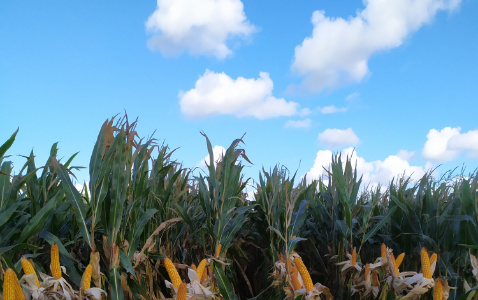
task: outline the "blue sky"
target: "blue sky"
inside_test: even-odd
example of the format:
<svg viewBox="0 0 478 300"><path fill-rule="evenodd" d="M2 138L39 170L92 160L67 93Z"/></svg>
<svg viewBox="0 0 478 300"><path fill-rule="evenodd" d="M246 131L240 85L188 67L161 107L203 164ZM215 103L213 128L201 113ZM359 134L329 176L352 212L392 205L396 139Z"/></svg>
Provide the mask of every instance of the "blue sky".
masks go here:
<svg viewBox="0 0 478 300"><path fill-rule="evenodd" d="M18 172L25 160L17 155L28 155L32 148L40 165L45 162L52 144L59 141L60 155L66 159L79 150L75 165L87 167L93 146L102 123L113 115L126 111L130 119L139 118L138 132L143 138L151 135L177 149L175 157L187 167L196 167L207 153L202 131L208 135L214 145L225 147L245 133L245 152L254 164L246 167L246 175L255 179L263 166L268 169L279 163L309 178L320 177L333 152L352 153L365 180L374 183L385 183L398 174L405 172L418 178L427 170L440 165L437 176L450 169L466 166L466 174L478 167L478 129L475 106L478 101L478 2L469 0L274 1L226 0L161 0L155 1L78 2L36 1L1 1L0 9L0 143L4 141L19 127L16 141L8 153ZM76 174L80 182L88 181L87 169Z"/></svg>

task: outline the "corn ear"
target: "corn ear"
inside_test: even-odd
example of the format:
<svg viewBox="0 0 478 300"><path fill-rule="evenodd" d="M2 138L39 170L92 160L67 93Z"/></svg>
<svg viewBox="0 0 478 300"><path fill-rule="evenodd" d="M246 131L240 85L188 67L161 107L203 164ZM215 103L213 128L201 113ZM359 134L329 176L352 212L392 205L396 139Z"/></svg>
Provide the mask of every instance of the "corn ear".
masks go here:
<svg viewBox="0 0 478 300"><path fill-rule="evenodd" d="M61 270L59 258L59 249L57 244L56 243L52 245L51 250L51 268L52 274L55 279L59 279L62 277L61 272Z"/></svg>
<svg viewBox="0 0 478 300"><path fill-rule="evenodd" d="M379 286L378 272L375 269L372 273L373 282L373 286Z"/></svg>
<svg viewBox="0 0 478 300"><path fill-rule="evenodd" d="M86 268L84 272L82 286L83 289L89 289L91 286L91 277L93 268L91 264L89 264Z"/></svg>
<svg viewBox="0 0 478 300"><path fill-rule="evenodd" d="M196 270L196 272L200 281L204 280L203 279L203 273L205 273L206 263L207 265L207 260L205 259L203 259L198 266Z"/></svg>
<svg viewBox="0 0 478 300"><path fill-rule="evenodd" d="M430 265L434 263L437 259L437 254L435 253L434 252L430 258Z"/></svg>
<svg viewBox="0 0 478 300"><path fill-rule="evenodd" d="M357 257L357 254L355 248L354 248L352 253L352 257L351 262L352 266L355 266Z"/></svg>
<svg viewBox="0 0 478 300"><path fill-rule="evenodd" d="M387 247L386 248L385 244L382 243L381 248L381 257L385 259L386 259L386 255Z"/></svg>
<svg viewBox="0 0 478 300"><path fill-rule="evenodd" d="M24 300L25 296L24 295L16 274L13 270L9 268L5 273L4 275L3 292L3 299L6 300Z"/></svg>
<svg viewBox="0 0 478 300"><path fill-rule="evenodd" d="M191 269L195 271L197 270L197 268L195 264L194 263L191 265Z"/></svg>
<svg viewBox="0 0 478 300"><path fill-rule="evenodd" d="M167 272L171 280L171 281L176 288L179 288L179 286L181 283L182 282L176 268L172 262L169 258L165 258L164 261Z"/></svg>
<svg viewBox="0 0 478 300"><path fill-rule="evenodd" d="M367 263L365 267L365 278L369 277L370 273L369 264Z"/></svg>
<svg viewBox="0 0 478 300"><path fill-rule="evenodd" d="M29 260L28 260L24 257L22 257L21 260L22 267L26 275L34 274L36 279L36 284L38 288L40 288L40 284L36 273L33 266L30 262Z"/></svg>
<svg viewBox="0 0 478 300"><path fill-rule="evenodd" d="M301 275L302 280L306 289L306 291L312 290L314 288L313 285L310 275L305 265L300 257L295 257L294 262L300 275Z"/></svg>
<svg viewBox="0 0 478 300"><path fill-rule="evenodd" d="M434 287L433 300L443 300L443 288L441 280L436 280L435 283Z"/></svg>
<svg viewBox="0 0 478 300"><path fill-rule="evenodd" d="M187 292L187 284L185 282L181 282L179 286L177 295L176 296L176 300L186 300Z"/></svg>
<svg viewBox="0 0 478 300"><path fill-rule="evenodd" d="M218 257L219 257L220 252L221 253L222 246L220 243L216 248L215 256Z"/></svg>
<svg viewBox="0 0 478 300"><path fill-rule="evenodd" d="M298 271L296 267L293 267L292 266L290 275L291 279L292 287L294 291L298 290L302 288L302 286L298 278Z"/></svg>
<svg viewBox="0 0 478 300"><path fill-rule="evenodd" d="M422 272L424 277L428 279L431 279L432 277L430 266L430 260L429 255L426 249L426 248L423 247L421 250L420 255L421 253L421 258Z"/></svg>
<svg viewBox="0 0 478 300"><path fill-rule="evenodd" d="M403 261L405 254L406 253L402 253L396 258L396 262L395 260L397 271Z"/></svg>

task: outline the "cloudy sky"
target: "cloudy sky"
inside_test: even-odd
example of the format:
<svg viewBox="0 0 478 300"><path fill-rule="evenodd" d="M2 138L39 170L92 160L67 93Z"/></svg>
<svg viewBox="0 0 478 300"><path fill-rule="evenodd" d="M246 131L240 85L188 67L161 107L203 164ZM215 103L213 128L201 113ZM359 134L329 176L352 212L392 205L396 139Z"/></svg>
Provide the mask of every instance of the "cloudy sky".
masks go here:
<svg viewBox="0 0 478 300"><path fill-rule="evenodd" d="M79 150L75 165L86 167L101 124L109 117L126 111L130 119L139 118L138 132L143 138L151 135L177 149L175 157L187 167L199 167L207 152L202 130L209 136L217 153L244 134L246 154L254 164L246 166L246 176L256 179L261 168L269 169L280 164L311 179L321 177L334 152L353 156L366 182L386 184L393 177L405 172L415 178L438 166L437 176L457 167L471 173L478 165L478 34L478 2L470 0L383 0L289 1L221 0L160 0L156 1L79 1L71 2L43 1L1 1L0 9L0 143L4 142L16 129L20 129L14 145L8 153L18 172L32 148L40 164L45 162L52 144L59 141L60 155L65 160ZM88 181L87 169L77 173L79 182Z"/></svg>

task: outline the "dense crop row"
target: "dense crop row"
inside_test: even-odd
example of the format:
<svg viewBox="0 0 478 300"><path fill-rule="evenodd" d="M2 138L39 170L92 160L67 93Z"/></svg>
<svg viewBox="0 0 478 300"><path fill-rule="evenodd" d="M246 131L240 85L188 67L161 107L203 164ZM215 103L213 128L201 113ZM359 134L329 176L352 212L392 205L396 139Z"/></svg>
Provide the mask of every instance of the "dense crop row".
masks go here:
<svg viewBox="0 0 478 300"><path fill-rule="evenodd" d="M242 139L234 140L221 161L214 162L211 143L204 134L210 158L206 172L195 176L191 170L177 163L168 147L138 137L135 122L129 123L126 117L115 122L113 118L103 124L91 155L88 184L80 193L71 181L76 168L71 165L75 155L62 163L57 157L57 144L52 146L49 158L43 167L38 168L32 151L23 167L15 176L5 154L14 141L16 133L0 147L0 281L3 287L3 298L7 299L5 280L19 279L26 297L71 299L106 297L116 299L163 299L169 297L180 299L196 294L192 299L293 299L300 296L309 299L359 299L365 297L387 299L430 299L449 295L449 299L472 297L478 282L478 263L473 255L478 249L478 176L458 177L450 181L433 179L428 173L417 184L400 177L386 187L365 189L348 157L334 156L328 179L309 183L304 179L298 181L283 165L261 171L252 201L246 199L245 187L252 181L244 178L243 166L250 162L241 146ZM54 247L58 247L60 265L64 267L59 276L52 273ZM85 287L84 271L88 268L92 283ZM34 272L24 265L25 261L33 264Z"/></svg>

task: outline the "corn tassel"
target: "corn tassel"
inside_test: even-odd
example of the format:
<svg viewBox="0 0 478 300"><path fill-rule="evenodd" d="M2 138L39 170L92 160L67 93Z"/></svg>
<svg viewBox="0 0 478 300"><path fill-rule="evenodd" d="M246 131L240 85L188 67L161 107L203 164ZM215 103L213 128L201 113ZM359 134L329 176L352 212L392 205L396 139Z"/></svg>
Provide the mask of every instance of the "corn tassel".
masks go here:
<svg viewBox="0 0 478 300"><path fill-rule="evenodd" d="M187 290L187 284L185 282L181 282L179 286L177 295L176 296L176 300L186 300Z"/></svg>
<svg viewBox="0 0 478 300"><path fill-rule="evenodd" d="M181 283L182 282L176 268L172 262L169 258L165 258L164 261L167 272L171 280L171 281L176 288L179 288L179 286Z"/></svg>
<svg viewBox="0 0 478 300"><path fill-rule="evenodd" d="M436 280L435 282L434 289L433 300L443 300L443 288L441 280Z"/></svg>
<svg viewBox="0 0 478 300"><path fill-rule="evenodd" d="M92 271L93 269L91 264L89 264L86 268L84 272L83 279L83 281L82 288L85 289L85 290L90 288L91 286L91 279Z"/></svg>
<svg viewBox="0 0 478 300"><path fill-rule="evenodd" d="M35 275L36 283L37 287L40 288L40 284L36 273L32 264L26 258L22 257L21 260L22 267L26 275L34 274Z"/></svg>
<svg viewBox="0 0 478 300"><path fill-rule="evenodd" d="M3 292L3 299L6 300L25 300L25 296L24 295L16 274L13 270L9 268L5 273L4 275Z"/></svg>
<svg viewBox="0 0 478 300"><path fill-rule="evenodd" d="M421 256L422 272L424 277L428 279L431 279L432 277L430 266L430 260L429 255L426 249L426 248L423 247L421 250Z"/></svg>
<svg viewBox="0 0 478 300"><path fill-rule="evenodd" d="M395 260L397 271L403 261L405 254L406 253L403 253L399 255L396 259L396 262Z"/></svg>
<svg viewBox="0 0 478 300"><path fill-rule="evenodd" d="M205 259L203 259L198 266L196 270L196 272L200 281L204 280L203 279L203 273L205 273L206 263L207 265L207 260Z"/></svg>
<svg viewBox="0 0 478 300"><path fill-rule="evenodd" d="M52 245L51 250L51 268L52 274L55 279L59 279L62 277L61 272L61 270L59 258L59 249L57 244L56 243Z"/></svg>
<svg viewBox="0 0 478 300"><path fill-rule="evenodd" d="M305 265L300 257L295 257L294 262L296 266L301 277L307 292L310 290L314 289L313 284L310 275Z"/></svg>
<svg viewBox="0 0 478 300"><path fill-rule="evenodd" d="M296 267L292 267L291 269L291 273L290 274L292 286L294 291L298 290L302 288L301 284L298 278L298 271Z"/></svg>

